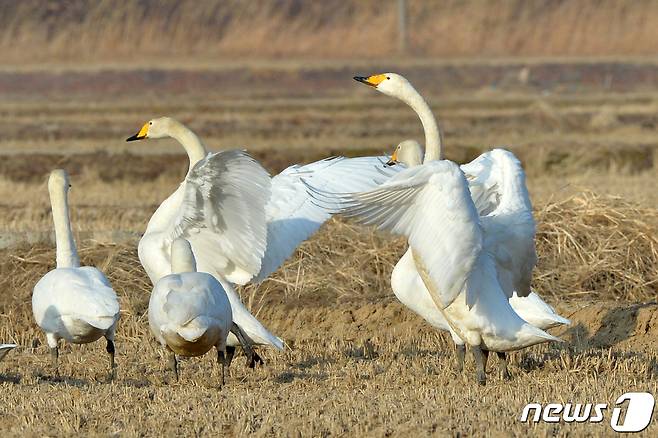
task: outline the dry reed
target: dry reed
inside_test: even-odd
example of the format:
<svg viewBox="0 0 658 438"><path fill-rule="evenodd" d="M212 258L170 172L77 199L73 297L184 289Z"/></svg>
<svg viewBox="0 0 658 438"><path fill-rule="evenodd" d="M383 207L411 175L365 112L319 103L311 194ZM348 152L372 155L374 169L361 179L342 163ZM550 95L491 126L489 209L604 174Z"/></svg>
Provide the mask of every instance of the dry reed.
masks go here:
<svg viewBox="0 0 658 438"><path fill-rule="evenodd" d="M299 0L242 2L237 0L161 1L110 1L71 0L65 1L33 0L17 2L0 1L0 46L4 58L24 62L47 60L67 61L120 59L137 62L164 55L203 59L222 57L277 57L286 56L327 57L389 57L397 52L397 6L395 1L340 1L305 2ZM574 2L552 1L432 1L408 0L409 54L433 56L570 55L653 55L655 51L656 29L654 24L658 19L658 1L601 1L589 0Z"/></svg>

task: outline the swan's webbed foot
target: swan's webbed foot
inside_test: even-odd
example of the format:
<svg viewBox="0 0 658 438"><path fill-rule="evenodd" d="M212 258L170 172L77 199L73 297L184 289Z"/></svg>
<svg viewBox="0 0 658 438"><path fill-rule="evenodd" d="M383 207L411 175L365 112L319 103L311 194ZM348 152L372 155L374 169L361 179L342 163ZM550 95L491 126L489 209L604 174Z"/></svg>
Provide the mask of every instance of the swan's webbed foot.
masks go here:
<svg viewBox="0 0 658 438"><path fill-rule="evenodd" d="M254 350L251 343L245 334L239 326L234 322L233 323L230 331L234 334L240 343L247 358L246 365L250 368L254 368L256 363L263 363L262 359Z"/></svg>
<svg viewBox="0 0 658 438"><path fill-rule="evenodd" d="M483 349L479 346L473 346L472 350L476 365L476 372L477 382L481 385L486 385L486 366L488 355L488 351Z"/></svg>
<svg viewBox="0 0 658 438"><path fill-rule="evenodd" d="M177 359L175 353L172 351L170 351L170 354L168 362L170 368L173 372L175 377L175 379L178 383L179 378L178 365Z"/></svg>
<svg viewBox="0 0 658 438"><path fill-rule="evenodd" d="M250 368L254 369L257 364L263 365L264 363L263 359L262 359L254 349L251 349L251 355L249 364L249 368Z"/></svg>
<svg viewBox="0 0 658 438"><path fill-rule="evenodd" d="M455 344L455 358L454 371L458 373L462 373L464 366L466 349L465 344Z"/></svg>
<svg viewBox="0 0 658 438"><path fill-rule="evenodd" d="M508 358L506 353L504 352L497 352L497 354L499 361L499 371L502 379L507 380L511 380L511 376L508 370Z"/></svg>
<svg viewBox="0 0 658 438"><path fill-rule="evenodd" d="M111 381L115 379L116 375L115 352L115 346L113 340L108 339L107 341L106 350L109 355L110 371L108 376L108 380Z"/></svg>

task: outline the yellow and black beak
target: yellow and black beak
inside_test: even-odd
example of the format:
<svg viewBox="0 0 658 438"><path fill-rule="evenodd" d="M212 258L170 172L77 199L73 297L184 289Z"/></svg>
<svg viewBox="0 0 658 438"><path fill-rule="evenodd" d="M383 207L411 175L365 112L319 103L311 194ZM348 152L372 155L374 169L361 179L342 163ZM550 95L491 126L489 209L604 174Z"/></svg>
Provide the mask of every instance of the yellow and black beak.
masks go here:
<svg viewBox="0 0 658 438"><path fill-rule="evenodd" d="M127 142L145 139L147 137L148 133L149 123L145 123L142 127L137 134L134 135L126 139Z"/></svg>
<svg viewBox="0 0 658 438"><path fill-rule="evenodd" d="M392 155L388 162L385 164L388 166L393 166L397 164L398 164L397 157L397 149Z"/></svg>
<svg viewBox="0 0 658 438"><path fill-rule="evenodd" d="M379 75L374 75L366 77L360 76L355 76L354 79L355 80L362 83L375 88L382 82L386 79L386 75L384 74L377 74Z"/></svg>

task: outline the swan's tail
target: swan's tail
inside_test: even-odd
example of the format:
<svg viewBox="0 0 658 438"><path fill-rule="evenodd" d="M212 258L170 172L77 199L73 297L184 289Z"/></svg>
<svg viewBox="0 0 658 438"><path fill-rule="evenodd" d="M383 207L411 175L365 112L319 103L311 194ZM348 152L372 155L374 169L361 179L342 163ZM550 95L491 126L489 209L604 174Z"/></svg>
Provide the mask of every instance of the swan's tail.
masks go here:
<svg viewBox="0 0 658 438"><path fill-rule="evenodd" d="M2 360L8 352L12 349L17 347L17 345L15 344L0 344L0 360Z"/></svg>
<svg viewBox="0 0 658 438"><path fill-rule="evenodd" d="M571 321L557 314L554 308L541 299L538 294L532 292L526 297L519 297L515 291L513 295L509 300L510 304L518 315L527 322L540 329L546 329L562 325L570 325Z"/></svg>
<svg viewBox="0 0 658 438"><path fill-rule="evenodd" d="M226 292L231 305L233 320L251 340L253 345L270 345L282 351L284 347L283 341L268 331L262 323L251 314L241 301L237 293L231 285L219 277L217 277ZM229 336L229 345L239 345L237 338L231 334Z"/></svg>
<svg viewBox="0 0 658 438"><path fill-rule="evenodd" d="M555 341L556 342L564 342L562 339L552 335L528 323L525 323L519 332L519 337L522 345L519 345L520 348L523 348L542 343L547 342Z"/></svg>

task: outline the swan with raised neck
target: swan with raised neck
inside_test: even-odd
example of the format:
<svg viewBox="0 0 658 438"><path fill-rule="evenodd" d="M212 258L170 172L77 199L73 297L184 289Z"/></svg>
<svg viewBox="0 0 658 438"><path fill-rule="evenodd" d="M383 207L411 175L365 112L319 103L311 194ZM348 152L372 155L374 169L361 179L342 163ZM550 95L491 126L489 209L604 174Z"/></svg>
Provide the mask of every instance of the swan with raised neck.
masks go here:
<svg viewBox="0 0 658 438"><path fill-rule="evenodd" d="M144 124L138 133L125 140L132 141L150 138L162 138L171 137L178 141L184 148L189 158L189 166L188 173L194 166L198 162L206 156L207 150L205 146L198 136L191 130L181 123L174 119L169 117L160 117L151 120Z"/></svg>
<svg viewBox="0 0 658 438"><path fill-rule="evenodd" d="M68 201L68 191L70 187L69 179L67 173L62 169L55 169L50 174L48 182L48 187L55 231L56 247L56 258L57 268L66 268L79 267L80 263L70 223Z"/></svg>
<svg viewBox="0 0 658 438"><path fill-rule="evenodd" d="M403 101L413 109L420 118L424 130L425 138L425 149L424 162L426 162L443 159L443 144L442 135L435 117L426 101L410 83L407 79L400 75L395 73L385 73L383 74L373 75L366 77L356 75L353 79L372 87L385 94Z"/></svg>

